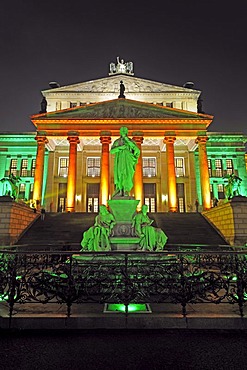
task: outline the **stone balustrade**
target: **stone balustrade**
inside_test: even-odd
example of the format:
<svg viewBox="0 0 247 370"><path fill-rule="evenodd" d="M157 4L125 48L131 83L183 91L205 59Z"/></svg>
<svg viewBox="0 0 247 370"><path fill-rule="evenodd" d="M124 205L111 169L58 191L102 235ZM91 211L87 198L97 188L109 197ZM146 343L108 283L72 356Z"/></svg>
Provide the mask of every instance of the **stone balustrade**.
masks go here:
<svg viewBox="0 0 247 370"><path fill-rule="evenodd" d="M247 197L237 196L229 201L202 213L205 218L209 220L210 223L214 225L230 245L234 246L245 246L247 242Z"/></svg>
<svg viewBox="0 0 247 370"><path fill-rule="evenodd" d="M15 202L11 197L6 196L2 196L0 199L0 246L8 245L12 245L17 242L20 236L32 223L38 216L39 218L39 213L35 213L30 207L25 204Z"/></svg>

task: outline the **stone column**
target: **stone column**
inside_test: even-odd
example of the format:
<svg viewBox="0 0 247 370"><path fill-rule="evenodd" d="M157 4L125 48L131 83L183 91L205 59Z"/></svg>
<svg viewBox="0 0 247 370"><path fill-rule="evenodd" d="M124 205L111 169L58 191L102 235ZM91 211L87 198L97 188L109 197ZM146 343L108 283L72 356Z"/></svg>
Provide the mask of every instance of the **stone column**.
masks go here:
<svg viewBox="0 0 247 370"><path fill-rule="evenodd" d="M77 145L80 142L78 136L76 136L76 133L73 133L73 137L70 133L67 139L68 140L70 145L69 154L69 166L68 171L67 192L67 200L66 211L69 212L75 212L75 203L76 187L76 183L77 161Z"/></svg>
<svg viewBox="0 0 247 370"><path fill-rule="evenodd" d="M143 142L143 133L135 133L134 131L133 135L133 139L137 145L140 150L140 155L137 162L134 177L134 195L136 200L140 200L137 209L140 210L142 205L143 205L144 200L143 187L143 173L142 154L142 150L141 145Z"/></svg>
<svg viewBox="0 0 247 370"><path fill-rule="evenodd" d="M101 169L100 188L100 204L106 205L107 207L107 203L109 198L109 146L111 142L111 133L109 132L102 132L100 137L100 141L102 145Z"/></svg>
<svg viewBox="0 0 247 370"><path fill-rule="evenodd" d="M48 143L46 136L42 136L36 135L35 139L37 142L37 146L36 163L34 180L33 199L33 204L34 202L36 208L39 209L41 204L42 196L43 177L44 171L44 164L45 148L45 144Z"/></svg>
<svg viewBox="0 0 247 370"><path fill-rule="evenodd" d="M166 145L167 165L168 186L168 203L169 211L172 212L177 212L177 201L176 180L175 166L174 153L174 143L177 137L173 136L168 136L164 138L164 142Z"/></svg>
<svg viewBox="0 0 247 370"><path fill-rule="evenodd" d="M203 210L207 210L211 208L210 189L210 183L209 176L208 163L206 147L206 143L208 139L208 137L204 136L199 136L196 140L197 145L198 143L199 160L200 178L201 186L202 202Z"/></svg>

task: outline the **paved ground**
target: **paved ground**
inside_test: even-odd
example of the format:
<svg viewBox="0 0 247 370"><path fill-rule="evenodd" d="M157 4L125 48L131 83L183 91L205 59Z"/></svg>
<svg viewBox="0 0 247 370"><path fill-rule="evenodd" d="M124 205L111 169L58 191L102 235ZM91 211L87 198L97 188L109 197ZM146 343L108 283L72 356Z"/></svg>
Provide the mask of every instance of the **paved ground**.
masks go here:
<svg viewBox="0 0 247 370"><path fill-rule="evenodd" d="M156 330L116 330L94 331L57 331L1 332L0 341L0 369L10 370L44 370L72 370L83 369L98 370L104 369L115 370L132 370L179 369L184 370L188 369L199 370L215 369L240 370L247 368L246 358L247 350L247 332L241 331L224 331Z"/></svg>
<svg viewBox="0 0 247 370"><path fill-rule="evenodd" d="M183 318L181 305L168 303L164 304L150 304L152 313L130 313L127 318L123 313L104 313L104 304L72 304L71 317L67 318L66 314L67 310L65 304L60 305L55 303L45 304L15 304L12 319L9 323L9 312L7 304L3 303L0 306L0 328L7 329L11 323L11 329L20 329L24 330L31 329L36 330L45 329L49 330L64 329L71 330L75 329L79 330L112 329L196 329L224 329L247 330L247 304L243 309L244 317L240 316L239 308L237 304L222 303L220 304L187 304L187 316Z"/></svg>

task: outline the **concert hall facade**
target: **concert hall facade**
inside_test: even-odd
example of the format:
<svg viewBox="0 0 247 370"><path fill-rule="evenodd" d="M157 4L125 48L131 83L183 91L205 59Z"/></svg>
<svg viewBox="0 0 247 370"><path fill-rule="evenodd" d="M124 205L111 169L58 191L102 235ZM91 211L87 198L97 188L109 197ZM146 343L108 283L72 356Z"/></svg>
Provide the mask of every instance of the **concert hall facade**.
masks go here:
<svg viewBox="0 0 247 370"><path fill-rule="evenodd" d="M128 129L128 135L136 142L141 152L136 168L132 196L140 200L139 207L144 203L148 205L150 212L195 212L195 202L198 198L201 210L206 210L212 207L214 197L220 201L224 199L224 187L227 183L227 175L234 174L242 178L241 195L247 196L247 180L245 146L247 138L243 133L209 132L213 116L202 112L201 99L201 91L195 89L192 83L188 82L181 87L134 76L133 62L125 62L118 59L116 64L111 62L109 75L103 78L83 82L66 86L60 86L56 83L51 83L49 89L42 91L43 99L40 113L30 117L34 127L34 132L21 133L0 132L0 178L6 177L12 174L21 178L19 185L19 198L37 207L44 206L48 212L98 212L99 204L106 204L114 192L113 166L115 157L110 154L111 145L118 136L120 128L125 125ZM124 90L124 98L120 93L120 83ZM0 182L0 196L4 188Z"/></svg>

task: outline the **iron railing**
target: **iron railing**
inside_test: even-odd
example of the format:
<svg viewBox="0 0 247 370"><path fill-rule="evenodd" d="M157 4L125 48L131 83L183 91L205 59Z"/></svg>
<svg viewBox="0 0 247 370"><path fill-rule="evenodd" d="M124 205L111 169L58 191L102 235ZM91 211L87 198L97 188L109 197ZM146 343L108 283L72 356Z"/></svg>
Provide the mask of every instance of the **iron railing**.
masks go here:
<svg viewBox="0 0 247 370"><path fill-rule="evenodd" d="M187 251L161 252L100 252L94 253L66 252L26 252L6 250L0 250L0 299L8 305L10 322L14 307L19 304L29 304L38 303L47 304L51 303L66 304L68 317L73 314L72 305L92 302L99 303L123 303L126 308L126 316L128 312L127 308L130 303L169 303L180 304L182 308L181 313L186 317L186 305L191 304L202 303L221 304L225 303L238 305L240 316L244 315L243 310L247 297L247 257L244 251L236 252L191 252Z"/></svg>

